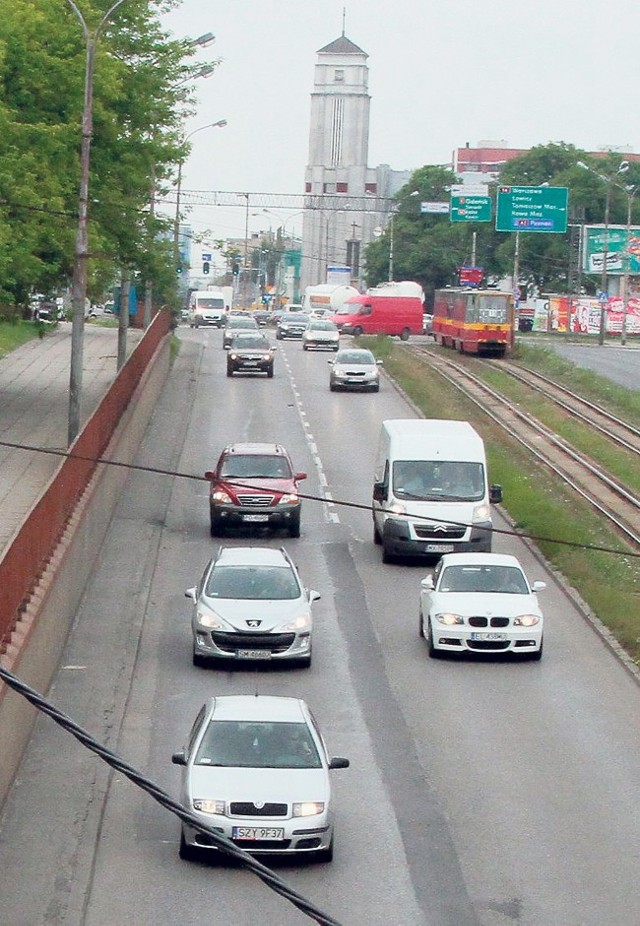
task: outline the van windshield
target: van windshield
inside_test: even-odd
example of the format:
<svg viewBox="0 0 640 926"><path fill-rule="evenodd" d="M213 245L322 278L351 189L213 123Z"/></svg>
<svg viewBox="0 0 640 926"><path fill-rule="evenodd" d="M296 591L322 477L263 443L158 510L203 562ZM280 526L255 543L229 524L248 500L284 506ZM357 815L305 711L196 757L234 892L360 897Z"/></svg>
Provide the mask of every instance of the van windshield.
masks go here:
<svg viewBox="0 0 640 926"><path fill-rule="evenodd" d="M484 468L482 463L453 461L396 461L393 466L393 494L399 498L414 498L423 500L476 501L483 499L485 492Z"/></svg>
<svg viewBox="0 0 640 926"><path fill-rule="evenodd" d="M362 309L362 305L359 303L349 303L347 302L338 308L335 314L338 315L352 315L359 314Z"/></svg>
<svg viewBox="0 0 640 926"><path fill-rule="evenodd" d="M224 309L224 302L223 298L213 297L197 297L197 307L203 309Z"/></svg>

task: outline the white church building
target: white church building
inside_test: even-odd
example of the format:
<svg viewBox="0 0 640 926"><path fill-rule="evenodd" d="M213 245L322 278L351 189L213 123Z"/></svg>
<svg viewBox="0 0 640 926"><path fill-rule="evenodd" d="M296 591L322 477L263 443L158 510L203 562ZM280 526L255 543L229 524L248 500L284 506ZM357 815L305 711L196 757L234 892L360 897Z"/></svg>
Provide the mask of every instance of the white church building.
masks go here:
<svg viewBox="0 0 640 926"><path fill-rule="evenodd" d="M370 106L367 54L345 36L341 36L318 51L311 100L309 151L305 177L305 209L303 223L301 287L328 282L347 267L351 268L350 281L359 288L365 284L362 260L364 247L373 239L376 230L386 226L391 213L392 197L410 179L411 171L397 171L384 164L371 168L367 166L368 154Z"/></svg>

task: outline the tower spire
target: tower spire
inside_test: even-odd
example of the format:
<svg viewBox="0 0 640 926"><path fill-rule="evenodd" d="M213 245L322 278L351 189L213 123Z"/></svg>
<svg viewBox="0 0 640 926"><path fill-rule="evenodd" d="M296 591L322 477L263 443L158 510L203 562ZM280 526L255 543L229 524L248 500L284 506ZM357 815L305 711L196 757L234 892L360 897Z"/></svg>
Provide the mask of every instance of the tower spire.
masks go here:
<svg viewBox="0 0 640 926"><path fill-rule="evenodd" d="M344 38L345 34L345 30L346 12L346 7L343 7L342 22L342 35Z"/></svg>

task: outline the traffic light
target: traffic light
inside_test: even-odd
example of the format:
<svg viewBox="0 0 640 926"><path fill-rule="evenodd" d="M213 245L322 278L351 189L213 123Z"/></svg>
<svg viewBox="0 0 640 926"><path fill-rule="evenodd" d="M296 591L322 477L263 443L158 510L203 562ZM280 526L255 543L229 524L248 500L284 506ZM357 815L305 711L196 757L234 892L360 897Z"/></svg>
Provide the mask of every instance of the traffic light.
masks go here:
<svg viewBox="0 0 640 926"><path fill-rule="evenodd" d="M182 274L183 270L182 264L179 264L176 268L176 273L178 274Z"/></svg>
<svg viewBox="0 0 640 926"><path fill-rule="evenodd" d="M239 265L236 261L233 265L232 269L232 273L235 277L239 275Z"/></svg>
<svg viewBox="0 0 640 926"><path fill-rule="evenodd" d="M202 270L203 274L209 274L210 270L210 264L208 261L204 261L202 266Z"/></svg>

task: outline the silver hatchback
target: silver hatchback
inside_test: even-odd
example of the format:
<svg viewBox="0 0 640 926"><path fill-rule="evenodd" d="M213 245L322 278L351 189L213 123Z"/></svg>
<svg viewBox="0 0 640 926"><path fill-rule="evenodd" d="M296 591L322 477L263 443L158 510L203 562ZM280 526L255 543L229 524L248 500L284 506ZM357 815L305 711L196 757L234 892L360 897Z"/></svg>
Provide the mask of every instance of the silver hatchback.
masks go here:
<svg viewBox="0 0 640 926"><path fill-rule="evenodd" d="M312 652L312 602L320 598L319 593L303 587L294 564L284 549L260 547L223 547L209 563L198 586L187 590L185 594L194 604L192 619L193 645L193 664L201 666L212 660L233 660L237 662L256 662L279 661L306 667L311 664Z"/></svg>
<svg viewBox="0 0 640 926"><path fill-rule="evenodd" d="M297 698L257 695L213 697L203 705L193 725L184 749L172 756L173 763L183 767L181 801L186 808L217 833L253 854L264 855L282 854L310 857L327 863L333 856L333 816L331 806L330 769L349 767L349 760L341 757L329 758L316 721L305 702ZM217 855L215 837L183 822L179 855L188 860L204 855L213 861Z"/></svg>

